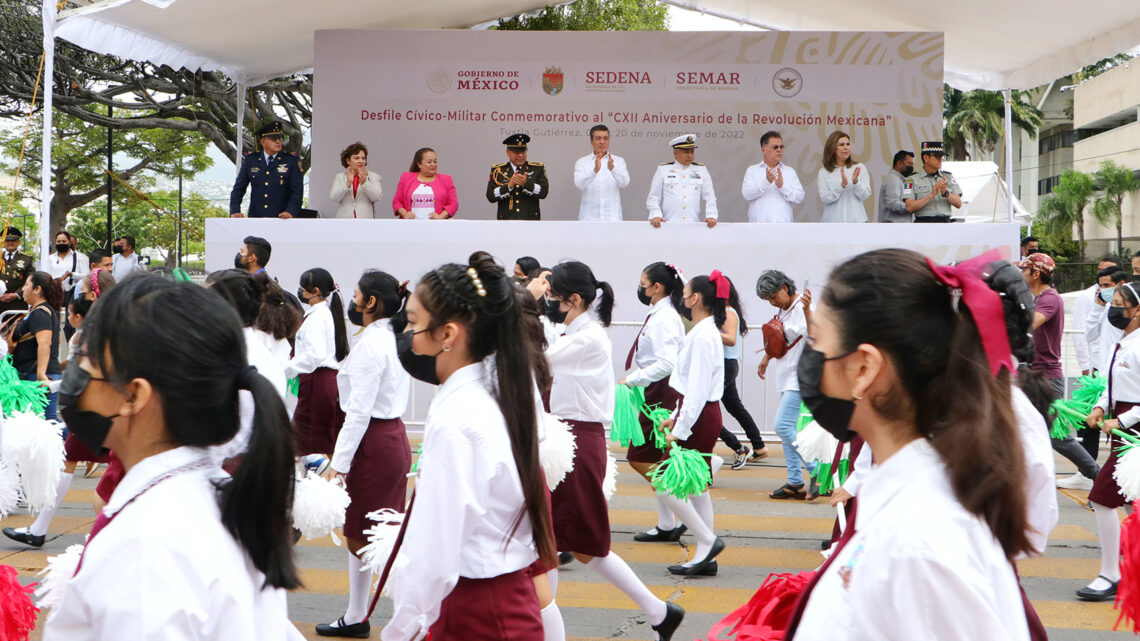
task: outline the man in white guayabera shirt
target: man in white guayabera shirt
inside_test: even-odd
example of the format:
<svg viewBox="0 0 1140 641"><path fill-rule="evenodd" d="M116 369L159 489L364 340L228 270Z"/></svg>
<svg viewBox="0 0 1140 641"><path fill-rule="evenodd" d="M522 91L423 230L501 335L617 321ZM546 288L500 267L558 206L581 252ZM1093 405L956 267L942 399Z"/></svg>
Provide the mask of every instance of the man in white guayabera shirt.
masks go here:
<svg viewBox="0 0 1140 641"><path fill-rule="evenodd" d="M610 132L604 124L598 124L591 128L589 132L593 153L578 159L575 164L573 178L575 186L582 194L579 215L579 220L588 221L622 221L622 215L620 190L628 186L630 178L625 160L610 153Z"/></svg>
<svg viewBox="0 0 1140 641"><path fill-rule="evenodd" d="M794 169L782 163L784 144L779 133L775 131L769 131L761 136L761 149L763 156L763 162L750 166L745 173L742 186L742 196L749 204L749 222L793 223L793 205L801 203L804 197L804 190Z"/></svg>

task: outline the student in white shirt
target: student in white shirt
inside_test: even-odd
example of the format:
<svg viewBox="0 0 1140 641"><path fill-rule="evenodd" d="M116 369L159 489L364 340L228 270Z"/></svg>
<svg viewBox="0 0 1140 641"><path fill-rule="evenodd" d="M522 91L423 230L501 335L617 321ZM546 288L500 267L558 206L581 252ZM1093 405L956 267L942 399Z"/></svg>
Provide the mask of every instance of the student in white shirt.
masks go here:
<svg viewBox="0 0 1140 641"><path fill-rule="evenodd" d="M746 171L742 185L742 196L748 203L748 216L749 222L793 223L793 206L802 202L805 194L797 174L793 168L782 163L784 144L780 134L775 131L768 131L761 136L761 149L764 161L751 166Z"/></svg>
<svg viewBox="0 0 1140 641"><path fill-rule="evenodd" d="M724 384L724 361L720 329L724 323L730 287L728 279L717 269L710 274L698 276L689 281L683 291L684 304L693 322L691 330L685 335L670 384L683 397L673 417L662 422L659 429L665 433L667 443L677 442L680 446L710 455L718 440L722 424L720 405ZM671 495L659 496L674 514L695 536L697 543L693 557L685 564L668 566L669 572L679 575L715 575L718 570L715 559L726 545L714 532L714 517L711 499L707 489L681 500Z"/></svg>
<svg viewBox="0 0 1140 641"><path fill-rule="evenodd" d="M629 351L624 365L628 373L619 383L634 387L645 387L645 401L648 406L657 405L670 411L675 410L681 395L670 386L670 378L676 366L685 329L680 313L684 309L683 296L684 282L677 267L663 262L656 262L647 266L641 273L637 293L638 301L650 308L646 319ZM646 442L641 446L630 445L627 452L627 460L632 468L648 482L650 467L662 459L663 453L655 447L652 433L653 423L642 413L639 420ZM676 523L673 513L659 494L656 498L658 513L657 525L646 532L635 534L634 540L640 542L677 542L685 530L685 526Z"/></svg>
<svg viewBox="0 0 1140 641"><path fill-rule="evenodd" d="M608 502L603 491L607 462L606 427L612 421L615 399L611 344L604 328L610 323L614 301L612 288L605 282L598 282L588 266L578 261L559 263L551 271L547 296L547 314L555 323L565 323L565 332L545 350L553 378L550 396L550 413L566 421L575 437L574 468L552 492L553 523L556 543L559 551L571 551L578 560L618 588L641 607L659 638L669 639L684 617L684 610L678 605L661 600L646 587L623 559L611 550ZM596 298L598 322L591 318L590 309Z"/></svg>
<svg viewBox="0 0 1140 641"><path fill-rule="evenodd" d="M798 374L803 399L818 423L840 440L863 436L878 465L861 484L856 518L804 594L785 636L796 641L844 638L896 640L927 639L963 641L979 639L1023 641L1030 638L1012 559L1033 549L1026 531L1025 463L1010 399L1010 350L1001 300L979 277L956 268L936 268L915 251L888 249L862 253L833 270L811 320L809 344L799 359ZM890 282L889 296L881 289Z"/></svg>
<svg viewBox="0 0 1140 641"><path fill-rule="evenodd" d="M1111 601L1115 599L1120 578L1120 522L1116 512L1126 501L1113 474L1118 461L1118 450L1123 444L1123 439L1110 433L1114 429L1134 431L1140 421L1140 333L1135 332L1140 326L1140 286L1126 281L1116 288L1112 306L1108 311L1110 324L1124 332L1111 357L1108 386L1085 422L1090 426L1096 426L1110 436L1109 456L1099 473L1089 494L1096 518L1101 552L1100 575L1076 594L1080 599L1093 601Z"/></svg>
<svg viewBox="0 0 1140 641"><path fill-rule="evenodd" d="M628 186L631 181L625 159L609 153L610 133L605 124L599 124L592 127L589 132L593 153L579 159L575 162L573 177L575 186L582 194L578 220L589 221L622 221L621 190Z"/></svg>
<svg viewBox="0 0 1140 641"><path fill-rule="evenodd" d="M528 332L523 331L513 283L487 253L476 252L465 265L447 264L425 274L406 305L411 343L398 342L402 349L435 359L435 376L441 384L428 409L413 508L408 512L406 533L392 570L393 616L381 632L383 641L418 641L430 632L435 639L461 638L542 641L543 631L537 596L528 569L538 557L548 568L557 564L544 476L537 454L538 434L534 376ZM406 367L415 361L400 355Z"/></svg>
<svg viewBox="0 0 1140 641"><path fill-rule="evenodd" d="M823 167L818 171L817 184L819 196L823 209L820 222L863 223L868 222L867 213L862 203L872 195L870 174L862 163L854 162L852 158L850 137L845 132L835 131L830 134L825 144L823 158Z"/></svg>
<svg viewBox="0 0 1140 641"><path fill-rule="evenodd" d="M345 415L337 403L338 392L336 380L337 372L350 351L341 297L330 273L322 268L313 268L302 273L297 297L310 306L296 335L294 355L285 368L287 378L299 376L298 404L293 417L297 441L297 456L313 454L331 455Z"/></svg>
<svg viewBox="0 0 1140 641"><path fill-rule="evenodd" d="M45 624L45 640L159 639L297 639L301 637L289 621L283 589L299 588L288 518L293 470L290 427L281 402L271 384L247 364L240 325L235 314L217 294L199 286L150 277L128 279L101 298L84 324L86 355L68 368L63 385L63 416L70 430L95 451L108 446L119 455L127 472L94 525L77 571ZM254 408L250 447L231 478L225 475L207 449L232 439L239 429L239 392L251 393Z"/></svg>
<svg viewBox="0 0 1140 641"><path fill-rule="evenodd" d="M403 513L406 502L407 473L411 465L411 452L405 426L401 418L407 407L411 378L400 364L390 318L403 307L408 291L393 276L381 271L368 271L359 279L348 309L348 318L353 324L365 328L337 376L341 407L345 413L344 423L339 433L326 478L343 480L352 502L347 509L343 531L349 553L349 603L346 613L334 623L317 625L316 633L323 636L360 637L370 633L370 624L366 617L373 573L366 571L358 553L368 542L363 530L372 526L367 513L387 508Z"/></svg>

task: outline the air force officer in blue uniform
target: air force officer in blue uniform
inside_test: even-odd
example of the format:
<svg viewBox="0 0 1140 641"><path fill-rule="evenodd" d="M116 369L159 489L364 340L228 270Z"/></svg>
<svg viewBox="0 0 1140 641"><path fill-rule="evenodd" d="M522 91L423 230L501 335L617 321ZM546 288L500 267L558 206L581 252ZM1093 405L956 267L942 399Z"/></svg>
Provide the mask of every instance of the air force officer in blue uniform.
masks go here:
<svg viewBox="0 0 1140 641"><path fill-rule="evenodd" d="M303 177L300 161L296 153L282 151L284 137L280 122L275 121L263 126L257 133L261 150L245 154L231 194L230 205L231 217L243 217L240 209L247 187L252 188L248 217L275 217L286 219L295 217L300 213L303 191Z"/></svg>

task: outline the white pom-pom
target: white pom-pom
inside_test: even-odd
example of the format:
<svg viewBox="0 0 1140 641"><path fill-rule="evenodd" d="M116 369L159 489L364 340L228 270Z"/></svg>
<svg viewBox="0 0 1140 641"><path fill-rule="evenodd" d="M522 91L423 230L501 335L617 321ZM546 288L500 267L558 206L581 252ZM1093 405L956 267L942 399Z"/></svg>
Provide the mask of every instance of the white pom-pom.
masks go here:
<svg viewBox="0 0 1140 641"><path fill-rule="evenodd" d="M539 445L540 463L544 471L548 488L553 491L574 468L574 458L576 447L576 440L574 435L566 424L557 417L549 414L544 414L545 436Z"/></svg>
<svg viewBox="0 0 1140 641"><path fill-rule="evenodd" d="M1140 446L1131 446L1118 456L1113 476L1120 488L1121 492L1129 502L1136 501L1140 496Z"/></svg>
<svg viewBox="0 0 1140 641"><path fill-rule="evenodd" d="M812 421L799 433L795 441L795 448L802 459L806 462L812 462L816 461L831 464L839 441L816 422Z"/></svg>
<svg viewBox="0 0 1140 641"><path fill-rule="evenodd" d="M48 557L45 567L37 575L45 578L40 580L34 594L37 598L37 606L42 609L51 608L58 604L62 598L67 584L76 573L83 550L85 546L81 544L72 544L61 554Z"/></svg>
<svg viewBox="0 0 1140 641"><path fill-rule="evenodd" d="M309 471L298 483L295 491L293 507L293 525L309 540L331 535L335 544L340 545L339 538L335 535L334 530L343 527L347 508L351 500L343 485L322 478L313 471Z"/></svg>
<svg viewBox="0 0 1140 641"><path fill-rule="evenodd" d="M17 412L5 419L2 457L18 471L24 497L31 511L37 512L55 505L57 489L65 457L61 423L48 421L32 413Z"/></svg>
<svg viewBox="0 0 1140 641"><path fill-rule="evenodd" d="M618 473L616 460L611 452L607 451L606 471L602 486L604 495L608 503L616 491L616 485Z"/></svg>
<svg viewBox="0 0 1140 641"><path fill-rule="evenodd" d="M0 519L5 518L9 514L17 507L21 495L19 483L19 476L17 470L5 460L0 460Z"/></svg>
<svg viewBox="0 0 1140 641"><path fill-rule="evenodd" d="M368 571L378 575L382 573L384 568L393 552L398 535L405 515L390 508L386 508L366 514L368 518L374 521L374 525L363 531L369 542L360 552L360 557L364 565L361 571ZM390 596L391 592L391 578L381 591L381 595Z"/></svg>

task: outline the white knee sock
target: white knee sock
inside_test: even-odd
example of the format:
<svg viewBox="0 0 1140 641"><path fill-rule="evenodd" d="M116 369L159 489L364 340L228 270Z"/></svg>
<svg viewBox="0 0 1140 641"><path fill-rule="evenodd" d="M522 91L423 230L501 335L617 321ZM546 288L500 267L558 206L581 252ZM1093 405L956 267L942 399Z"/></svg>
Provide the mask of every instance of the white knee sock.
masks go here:
<svg viewBox="0 0 1140 641"><path fill-rule="evenodd" d="M372 573L368 571L360 571L365 567L362 561L350 552L349 557L349 603L344 618L345 623L350 625L362 622L366 617L372 582Z"/></svg>
<svg viewBox="0 0 1140 641"><path fill-rule="evenodd" d="M57 487L57 497L54 506L42 510L38 515L34 523L28 528L28 532L33 535L39 536L46 535L51 521L58 508L62 503L70 485L73 479L73 474L69 474L65 472L61 474Z"/></svg>
<svg viewBox="0 0 1140 641"><path fill-rule="evenodd" d="M667 505L662 500L658 495L656 502L659 518L655 531L667 531L673 529L676 525L673 513ZM650 530L650 534L655 533L654 530Z"/></svg>
<svg viewBox="0 0 1140 641"><path fill-rule="evenodd" d="M696 538L697 544L693 558L690 563L699 562L705 558L711 550L716 538L712 529L708 526L690 501L683 501L670 495L664 496L658 495L658 499L664 502Z"/></svg>
<svg viewBox="0 0 1140 641"><path fill-rule="evenodd" d="M714 511L709 492L707 490L699 495L694 495L689 498L697 512L710 530L715 530L714 523Z"/></svg>
<svg viewBox="0 0 1140 641"><path fill-rule="evenodd" d="M558 568L555 568L546 573L551 590L552 595L556 596L557 592L559 576L559 572Z"/></svg>
<svg viewBox="0 0 1140 641"><path fill-rule="evenodd" d="M1120 522L1115 509L1093 503L1095 517L1101 549L1101 562L1100 575L1106 577L1112 581L1118 581L1120 577L1119 561L1120 557L1120 539L1121 531ZM1103 579L1098 577L1088 586L1093 589L1099 590L1108 588L1110 584Z"/></svg>
<svg viewBox="0 0 1140 641"><path fill-rule="evenodd" d="M548 605L540 610L544 631L544 641L566 641L566 636L563 619L560 610L555 601L551 601Z"/></svg>
<svg viewBox="0 0 1140 641"><path fill-rule="evenodd" d="M664 619L667 612L665 602L653 595L623 559L611 551L607 556L594 558L587 566L604 578L632 599L647 615L651 625L659 625Z"/></svg>

